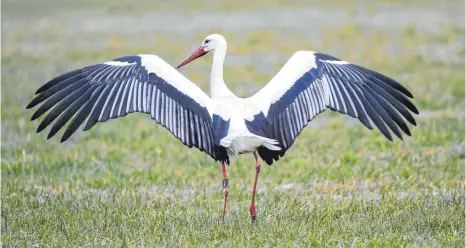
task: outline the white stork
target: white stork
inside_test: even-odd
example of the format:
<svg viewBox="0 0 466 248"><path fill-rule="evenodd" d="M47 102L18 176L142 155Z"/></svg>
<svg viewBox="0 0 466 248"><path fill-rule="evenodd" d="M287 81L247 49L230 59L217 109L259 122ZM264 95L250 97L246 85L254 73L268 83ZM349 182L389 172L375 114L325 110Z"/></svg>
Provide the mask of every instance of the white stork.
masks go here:
<svg viewBox="0 0 466 248"><path fill-rule="evenodd" d="M88 130L98 122L102 122L136 112L146 113L167 129L186 146L197 148L221 163L223 176L224 202L221 220L223 224L229 191L225 165L230 163L229 158L238 154L253 153L256 163L250 213L252 222L256 220L255 203L255 194L260 165L258 155L269 165L283 156L292 145L299 134L314 117L328 108L358 119L368 128L372 130L371 120L388 139L392 140L390 130L402 140L401 130L409 136L410 131L404 119L416 126L415 120L410 112L418 115L418 111L408 98L414 97L407 89L394 80L384 75L326 54L309 51L297 51L269 83L252 97L246 98L237 97L226 85L223 78L223 65L227 50L227 43L224 37L218 34L212 34L205 38L202 43L177 69L212 51L213 55L210 84L210 97L192 82L156 55L141 55L120 57L104 63L92 65L63 74L51 80L37 90L37 95L26 108L31 108L43 102L32 117L32 121L52 109L38 126L38 133L54 122L47 138L53 137L73 116L60 141L66 141L84 121L84 130Z"/></svg>

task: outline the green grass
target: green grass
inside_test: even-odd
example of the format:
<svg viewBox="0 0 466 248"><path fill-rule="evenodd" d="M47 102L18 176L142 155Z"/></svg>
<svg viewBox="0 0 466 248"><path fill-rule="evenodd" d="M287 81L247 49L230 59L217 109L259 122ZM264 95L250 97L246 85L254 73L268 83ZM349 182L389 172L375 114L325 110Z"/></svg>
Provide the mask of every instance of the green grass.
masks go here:
<svg viewBox="0 0 466 248"><path fill-rule="evenodd" d="M198 32L132 32L111 24L106 32L91 32L80 27L82 19L114 20L130 15L133 28L142 25L135 16L144 15L157 27L157 13L184 11L194 14L200 11L219 11L234 14L265 9L298 9L308 2L295 0L281 7L279 2L255 1L238 5L202 2L195 5L169 1L156 5L153 0L130 6L124 1L105 3L87 1L78 5L71 1L43 1L39 5L34 1L22 0L5 2L2 24L2 126L1 239L4 246L117 246L248 247L271 246L436 247L463 247L465 240L465 156L464 23L448 22L439 29L427 31L412 25L400 27L362 25L356 21L361 9L377 14L385 8L414 8L429 12L440 10L446 18L464 10L464 4L459 1L440 2L430 1L419 7L419 1L359 1L354 6L342 1L314 1L309 8L349 13L349 22L334 24L318 23L315 35L299 29L267 28L237 30L225 27L205 28ZM418 126L412 128L412 136L390 143L377 131L370 131L351 118L329 111L318 116L302 133L285 157L271 167L263 165L258 186L258 224L251 227L248 214L254 170L253 155L236 156L228 170L230 192L226 225L218 225L223 197L220 165L198 150L186 148L167 131L142 113L96 125L90 132L79 132L62 145L57 137L46 141L46 133L34 134L39 122L29 122L33 110L24 110L35 90L50 78L71 69L128 54L157 53L173 66L181 60L210 32L223 33L229 42L229 55L226 62L225 81L240 96L248 96L265 84L297 49L322 51L382 72L402 82L415 96L414 102L419 109ZM181 71L207 92L211 58L207 56Z"/></svg>
<svg viewBox="0 0 466 248"><path fill-rule="evenodd" d="M245 212L237 211L230 213L226 225L218 225L218 206L209 202L209 197L205 194L192 196L192 203L188 205L180 204L180 200L154 200L143 193L125 192L114 190L82 192L78 193L64 192L53 194L44 193L43 189L31 189L27 193L9 198L13 214L23 215L20 221L15 221L11 215L6 215L4 231L8 234L13 230L22 230L14 235L7 235L4 239L4 243L16 246L31 246L35 244L47 244L55 247L64 244L74 246L89 245L136 246L154 244L165 246L266 246L292 246L298 244L302 246L338 245L377 246L400 246L429 244L433 246L454 246L461 247L464 233L460 231L465 220L459 216L464 202L461 195L454 195L447 199L443 197L428 197L399 199L395 196L388 194L377 200L355 200L345 199L336 202L332 199L324 198L313 204L301 199L284 199L290 195L277 196L266 201L266 205L260 210L260 220L254 227L247 223L248 217ZM29 197L30 212L26 214L20 211L24 205L22 197Z"/></svg>

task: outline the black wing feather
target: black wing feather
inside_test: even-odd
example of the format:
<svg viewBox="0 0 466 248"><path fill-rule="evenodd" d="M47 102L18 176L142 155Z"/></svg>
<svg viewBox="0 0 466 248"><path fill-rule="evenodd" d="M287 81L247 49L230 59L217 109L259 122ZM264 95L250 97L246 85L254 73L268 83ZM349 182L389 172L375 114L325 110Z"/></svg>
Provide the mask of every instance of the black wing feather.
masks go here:
<svg viewBox="0 0 466 248"><path fill-rule="evenodd" d="M390 119L397 123L394 126L397 130L396 132L392 129L399 138L402 139L401 134L400 132L399 134L397 127L399 127L409 136L411 135L410 131L408 127L401 116L400 116L390 104L387 100L380 95L370 87L366 85L365 84L365 89L376 98L377 98L377 101L383 109L387 112L390 117Z"/></svg>
<svg viewBox="0 0 466 248"><path fill-rule="evenodd" d="M102 90L101 94L97 93L95 97L95 104L91 104L93 105L89 107L92 108L88 111L90 112L83 118L88 118L88 120L85 125L83 130L86 131L90 129L93 126L99 121L99 117L102 110L104 104L109 94L112 87L108 86L107 86Z"/></svg>
<svg viewBox="0 0 466 248"><path fill-rule="evenodd" d="M82 106L84 104L89 100L97 86L92 86L80 97L75 101L68 107L54 124L51 129L47 137L48 139L54 136L68 121Z"/></svg>
<svg viewBox="0 0 466 248"><path fill-rule="evenodd" d="M69 95L61 102L53 108L53 109L42 121L37 130L37 132L40 132L44 129L60 115L65 110L74 102L85 94L85 92L91 90L87 87L83 86L77 90Z"/></svg>
<svg viewBox="0 0 466 248"><path fill-rule="evenodd" d="M386 99L398 112L402 114L405 119L413 125L417 125L415 120L413 116L408 111L405 106L398 101L390 94L382 88L376 84L368 84L368 87L370 87Z"/></svg>
<svg viewBox="0 0 466 248"><path fill-rule="evenodd" d="M80 82L75 84L70 85L57 93L48 99L45 103L41 105L33 115L31 119L31 120L35 120L36 119L46 112L55 105L59 102L65 97L80 88L86 83L85 80L80 80Z"/></svg>
<svg viewBox="0 0 466 248"><path fill-rule="evenodd" d="M80 110L68 126L63 135L61 139L61 143L67 140L79 127L86 119L89 115L91 110L98 99L104 88L103 86L99 86L96 91L94 91L90 99L83 104Z"/></svg>
<svg viewBox="0 0 466 248"><path fill-rule="evenodd" d="M82 70L81 69L77 69L61 75L56 77L53 79L49 81L38 89L35 94L39 94L61 82L65 81L68 79L81 74L82 72Z"/></svg>

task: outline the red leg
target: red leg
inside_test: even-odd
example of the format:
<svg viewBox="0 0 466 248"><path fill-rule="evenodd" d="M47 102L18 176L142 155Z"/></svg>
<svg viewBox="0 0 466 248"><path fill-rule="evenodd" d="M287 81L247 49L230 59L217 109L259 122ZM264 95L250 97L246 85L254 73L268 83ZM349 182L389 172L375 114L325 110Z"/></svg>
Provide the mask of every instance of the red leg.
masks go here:
<svg viewBox="0 0 466 248"><path fill-rule="evenodd" d="M256 170L253 188L252 197L250 208L250 215L252 223L253 224L254 224L256 220L255 203L256 186L257 186L258 177L260 170L260 162L256 152L253 152L254 155L256 163Z"/></svg>
<svg viewBox="0 0 466 248"><path fill-rule="evenodd" d="M225 163L222 163L222 170L223 178L222 183L224 191L224 197L223 210L221 220L221 224L223 224L224 223L224 219L226 211L227 199L229 193L228 186L228 181L226 173L226 167Z"/></svg>

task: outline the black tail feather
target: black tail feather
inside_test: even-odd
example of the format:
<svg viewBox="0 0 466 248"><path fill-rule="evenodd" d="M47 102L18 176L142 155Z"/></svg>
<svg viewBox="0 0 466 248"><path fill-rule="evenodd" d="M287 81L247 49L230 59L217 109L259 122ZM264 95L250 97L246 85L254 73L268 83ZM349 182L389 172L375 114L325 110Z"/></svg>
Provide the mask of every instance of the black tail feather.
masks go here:
<svg viewBox="0 0 466 248"><path fill-rule="evenodd" d="M281 150L279 151L270 150L267 148L263 146L260 146L258 149L259 156L269 165L272 165L274 161L278 161L280 157L281 157L286 153Z"/></svg>

